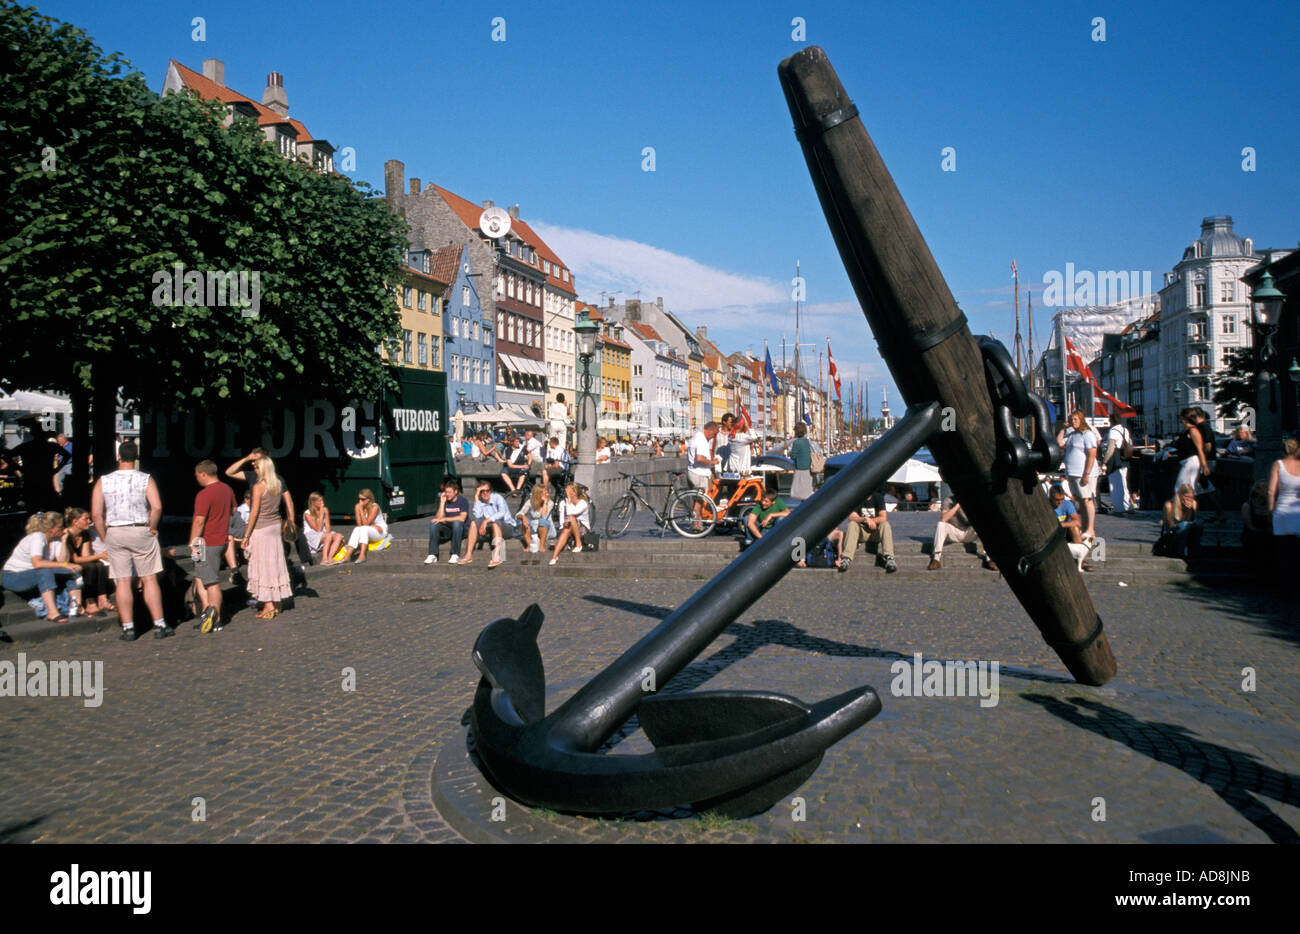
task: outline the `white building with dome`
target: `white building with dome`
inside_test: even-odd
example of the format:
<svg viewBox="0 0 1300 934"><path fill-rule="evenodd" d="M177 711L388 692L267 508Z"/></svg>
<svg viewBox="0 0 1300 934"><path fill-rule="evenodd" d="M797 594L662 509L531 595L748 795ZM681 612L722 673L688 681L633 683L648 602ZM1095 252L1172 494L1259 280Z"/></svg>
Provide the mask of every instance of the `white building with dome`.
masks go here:
<svg viewBox="0 0 1300 934"><path fill-rule="evenodd" d="M1233 426L1217 414L1213 401L1213 378L1226 370L1233 351L1252 345L1248 288L1240 278L1263 257L1254 251L1252 240L1234 234L1231 216L1211 216L1202 220L1200 236L1187 248L1171 273L1165 273L1165 285L1160 291L1159 352L1159 410L1174 417L1162 419L1161 432L1178 431L1177 414L1182 408L1199 406L1208 412L1217 432L1225 432Z"/></svg>

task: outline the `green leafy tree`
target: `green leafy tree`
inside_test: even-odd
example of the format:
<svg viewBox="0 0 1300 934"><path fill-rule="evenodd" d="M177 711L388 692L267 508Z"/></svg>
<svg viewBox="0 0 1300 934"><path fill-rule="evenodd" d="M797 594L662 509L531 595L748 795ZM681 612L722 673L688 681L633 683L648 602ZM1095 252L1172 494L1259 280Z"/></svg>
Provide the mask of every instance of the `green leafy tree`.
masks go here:
<svg viewBox="0 0 1300 934"><path fill-rule="evenodd" d="M1254 352L1253 348L1240 348L1233 352L1229 361L1228 368L1214 379L1214 391L1213 400L1220 415L1229 419L1237 419L1242 408L1253 408L1256 404L1256 371Z"/></svg>
<svg viewBox="0 0 1300 934"><path fill-rule="evenodd" d="M364 185L281 158L253 122L236 117L228 127L226 105L173 94L160 98L117 54L105 56L80 30L9 2L0 0L0 44L11 63L0 75L0 193L7 207L0 220L0 269L9 306L0 348L0 385L69 391L79 412L93 396L97 463L111 462L116 401L181 412L223 403L248 414L276 404L326 396L373 396L378 387L395 385L392 368L376 351L401 329L392 287L405 247L404 224ZM244 273L260 292L257 308L210 304L193 290L179 306L169 300L177 263L187 272Z"/></svg>

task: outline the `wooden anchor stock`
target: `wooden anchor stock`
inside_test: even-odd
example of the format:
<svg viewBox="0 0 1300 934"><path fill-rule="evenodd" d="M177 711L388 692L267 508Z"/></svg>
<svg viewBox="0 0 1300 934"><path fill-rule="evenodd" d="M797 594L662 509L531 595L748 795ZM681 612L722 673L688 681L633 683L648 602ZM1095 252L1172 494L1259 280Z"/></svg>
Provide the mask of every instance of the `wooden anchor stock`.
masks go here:
<svg viewBox="0 0 1300 934"><path fill-rule="evenodd" d="M1077 681L1094 686L1113 678L1117 666L1092 602L1073 559L1062 543L1043 551L1057 534L1058 522L1041 487L1000 476L994 468L998 453L993 402L987 388L982 353L890 174L823 50L812 46L784 60L777 70L817 193L845 267L884 358L906 402L913 406L933 401L952 409L954 429L936 434L929 446L945 478L1027 613Z"/></svg>

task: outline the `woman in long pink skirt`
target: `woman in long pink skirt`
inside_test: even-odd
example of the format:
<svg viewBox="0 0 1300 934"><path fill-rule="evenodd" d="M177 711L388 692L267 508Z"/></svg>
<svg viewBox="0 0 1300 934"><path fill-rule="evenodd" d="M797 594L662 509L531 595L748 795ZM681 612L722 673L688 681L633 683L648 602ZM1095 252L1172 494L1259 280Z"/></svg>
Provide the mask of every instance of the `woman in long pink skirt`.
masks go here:
<svg viewBox="0 0 1300 934"><path fill-rule="evenodd" d="M249 521L241 543L248 555L248 590L250 597L262 604L261 611L255 615L257 619L272 620L281 610L280 602L293 594L282 543L279 510L282 488L272 460L265 455L255 461L258 480L253 486Z"/></svg>

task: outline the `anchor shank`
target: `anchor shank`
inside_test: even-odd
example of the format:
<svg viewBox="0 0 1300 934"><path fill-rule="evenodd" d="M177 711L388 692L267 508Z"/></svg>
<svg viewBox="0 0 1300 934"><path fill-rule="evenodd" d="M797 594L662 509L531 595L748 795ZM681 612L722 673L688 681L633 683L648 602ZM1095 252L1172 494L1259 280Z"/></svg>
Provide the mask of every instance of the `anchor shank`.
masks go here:
<svg viewBox="0 0 1300 934"><path fill-rule="evenodd" d="M646 694L642 689L646 669L653 669L655 685L665 685L741 614L796 565L796 554L814 546L937 432L942 417L939 405L913 405L895 427L860 455L733 562L559 708L551 717L554 726L549 739L555 745L577 751L596 751L631 714Z"/></svg>

